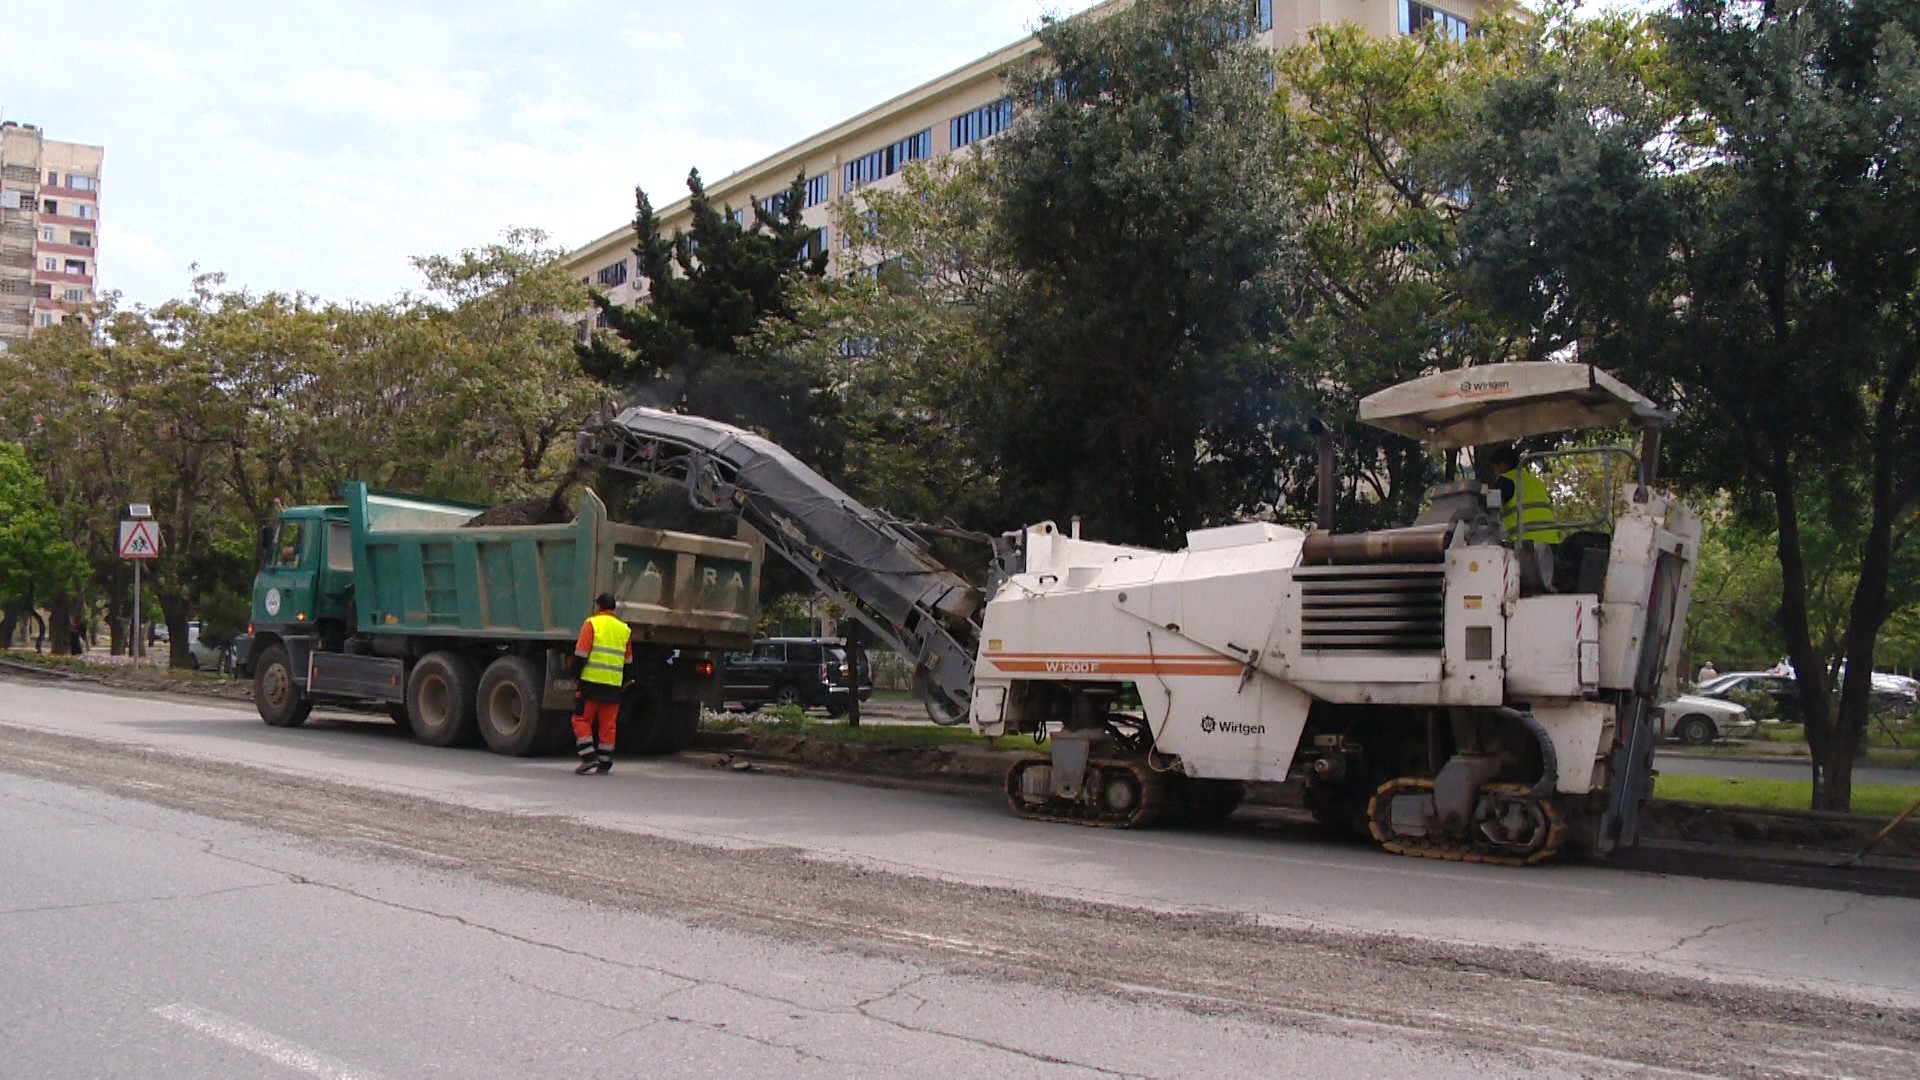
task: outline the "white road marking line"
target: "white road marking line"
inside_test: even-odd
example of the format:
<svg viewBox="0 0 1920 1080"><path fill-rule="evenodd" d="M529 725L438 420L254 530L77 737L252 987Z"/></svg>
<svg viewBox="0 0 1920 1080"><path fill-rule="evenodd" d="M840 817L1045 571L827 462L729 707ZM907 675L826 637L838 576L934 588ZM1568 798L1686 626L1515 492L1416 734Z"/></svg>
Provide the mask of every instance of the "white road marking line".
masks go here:
<svg viewBox="0 0 1920 1080"><path fill-rule="evenodd" d="M203 1034L307 1075L335 1080L373 1080L373 1074L362 1072L302 1045L217 1013L182 1003L174 1003L153 1008L154 1013Z"/></svg>

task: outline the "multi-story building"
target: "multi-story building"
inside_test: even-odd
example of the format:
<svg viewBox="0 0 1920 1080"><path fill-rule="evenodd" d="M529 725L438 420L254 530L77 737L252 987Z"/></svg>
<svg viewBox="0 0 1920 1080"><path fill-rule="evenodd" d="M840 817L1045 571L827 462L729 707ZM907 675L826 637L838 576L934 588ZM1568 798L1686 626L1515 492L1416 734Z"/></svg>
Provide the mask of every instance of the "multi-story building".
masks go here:
<svg viewBox="0 0 1920 1080"><path fill-rule="evenodd" d="M816 243L837 254L830 213L831 201L870 186L887 186L907 163L961 151L994 136L1011 124L1012 108L1003 83L1008 70L1038 49L1037 39L1030 36L868 110L707 186L707 193L716 207L731 205L744 219L755 202L780 195L798 174L805 177L805 221L815 228ZM1481 12L1507 8L1506 0L1257 0L1253 39L1274 49L1303 41L1311 27L1330 22L1353 22L1378 37L1419 32L1435 26L1445 34L1463 38ZM632 253L633 237L629 222L570 254L568 267L620 303L636 303L646 292ZM655 210L666 233L691 227L691 200L684 198ZM1081 17L1092 16L1130 0L1108 0Z"/></svg>
<svg viewBox="0 0 1920 1080"><path fill-rule="evenodd" d="M4 351L36 329L72 318L85 318L97 294L99 240L99 187L104 152L102 147L52 140L34 125L10 122L0 123L0 351Z"/></svg>

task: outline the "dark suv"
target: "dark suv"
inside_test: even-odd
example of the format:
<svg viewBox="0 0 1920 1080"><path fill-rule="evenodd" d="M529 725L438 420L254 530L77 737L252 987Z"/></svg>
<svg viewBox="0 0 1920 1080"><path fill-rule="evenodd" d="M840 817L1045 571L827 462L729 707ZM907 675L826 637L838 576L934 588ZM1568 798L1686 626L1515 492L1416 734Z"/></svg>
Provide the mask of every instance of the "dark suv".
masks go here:
<svg viewBox="0 0 1920 1080"><path fill-rule="evenodd" d="M836 717L848 712L851 684L848 656L844 640L829 638L772 638L757 640L752 651L728 654L724 660L722 700L729 703L738 702L750 708L768 704L795 704L807 708L821 708ZM870 665L862 665L859 682L861 701L869 699L872 688Z"/></svg>

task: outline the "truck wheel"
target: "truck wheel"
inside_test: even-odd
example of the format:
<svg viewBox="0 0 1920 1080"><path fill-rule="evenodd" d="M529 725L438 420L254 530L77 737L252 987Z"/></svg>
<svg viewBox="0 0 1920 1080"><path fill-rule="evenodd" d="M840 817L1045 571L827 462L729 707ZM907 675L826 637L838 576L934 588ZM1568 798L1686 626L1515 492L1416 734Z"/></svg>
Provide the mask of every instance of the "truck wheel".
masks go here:
<svg viewBox="0 0 1920 1080"><path fill-rule="evenodd" d="M493 660L481 677L478 689L476 714L480 734L490 750L502 755L527 756L541 749L541 675L532 662L523 657L509 655Z"/></svg>
<svg viewBox="0 0 1920 1080"><path fill-rule="evenodd" d="M774 703L781 706L801 705L801 694L798 687L791 685L784 685L777 688L774 697Z"/></svg>
<svg viewBox="0 0 1920 1080"><path fill-rule="evenodd" d="M407 683L407 707L414 733L423 744L441 747L470 744L475 734L476 680L471 662L456 653L443 651L430 654L416 663Z"/></svg>
<svg viewBox="0 0 1920 1080"><path fill-rule="evenodd" d="M655 712L652 736L645 752L662 754L677 753L690 744L697 733L701 716L701 703L697 701L668 701L660 703Z"/></svg>
<svg viewBox="0 0 1920 1080"><path fill-rule="evenodd" d="M303 696L295 680L286 648L277 642L264 650L255 666L254 690L257 710L266 724L277 727L297 727L305 722L312 710L312 701Z"/></svg>
<svg viewBox="0 0 1920 1080"><path fill-rule="evenodd" d="M1711 743L1715 735L1714 724L1706 717L1696 713L1683 718L1676 728L1676 735L1684 744L1699 746Z"/></svg>

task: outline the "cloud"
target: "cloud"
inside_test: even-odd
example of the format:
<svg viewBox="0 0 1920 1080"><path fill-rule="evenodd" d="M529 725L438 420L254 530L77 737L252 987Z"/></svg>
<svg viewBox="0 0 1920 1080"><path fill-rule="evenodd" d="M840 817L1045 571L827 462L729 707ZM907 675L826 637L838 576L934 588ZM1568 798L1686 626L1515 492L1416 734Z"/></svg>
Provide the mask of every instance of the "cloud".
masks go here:
<svg viewBox="0 0 1920 1080"><path fill-rule="evenodd" d="M628 28L621 31L621 35L628 45L643 51L684 51L687 47L686 40L679 31L650 29Z"/></svg>
<svg viewBox="0 0 1920 1080"><path fill-rule="evenodd" d="M227 272L234 287L312 293L332 299L383 300L418 285L409 257L485 244L515 224L545 229L560 244L580 246L624 225L639 183L661 204L679 199L690 166L716 179L1024 35L1049 5L1038 0L952 0L938 6L855 0L769 14L763 0L710 0L694 19L671 0L636 0L609 26L605 7L579 0L343 0L293 7L240 0L200 0L191 6L103 0L89 10L89 92L72 92L66 58L53 49L15 49L6 56L7 118L40 124L52 138L103 144L101 284L150 305L185 292L189 263Z"/></svg>

